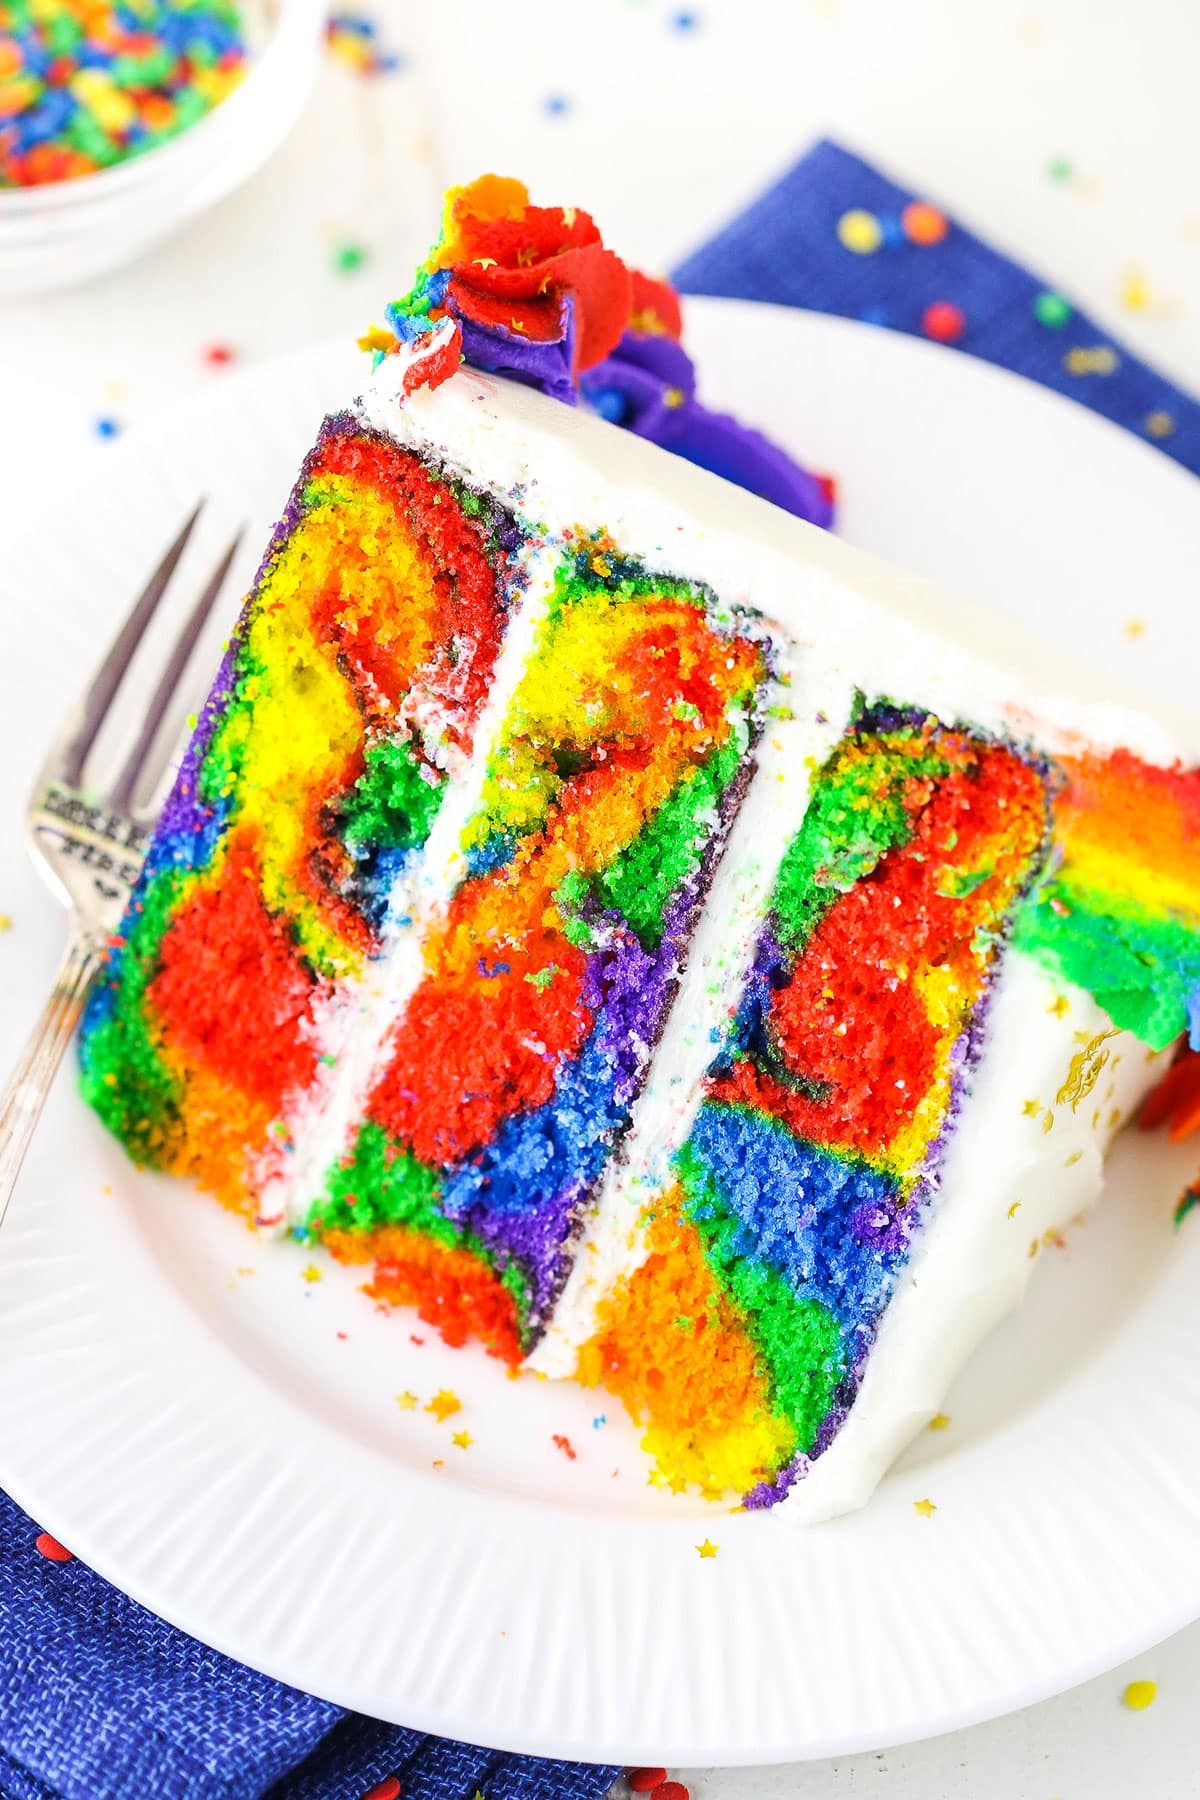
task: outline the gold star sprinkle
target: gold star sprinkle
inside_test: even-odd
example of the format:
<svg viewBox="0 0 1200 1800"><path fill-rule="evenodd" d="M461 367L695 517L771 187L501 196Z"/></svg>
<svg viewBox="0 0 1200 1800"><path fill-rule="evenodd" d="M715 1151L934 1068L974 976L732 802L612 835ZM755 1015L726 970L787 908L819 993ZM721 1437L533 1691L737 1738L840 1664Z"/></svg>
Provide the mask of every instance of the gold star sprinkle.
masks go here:
<svg viewBox="0 0 1200 1800"><path fill-rule="evenodd" d="M1065 995L1059 994L1046 1010L1049 1014L1058 1018L1064 1017L1069 1010L1069 1003Z"/></svg>
<svg viewBox="0 0 1200 1800"><path fill-rule="evenodd" d="M718 1553L719 1546L712 1543L707 1538L695 1547L701 1559L715 1559Z"/></svg>
<svg viewBox="0 0 1200 1800"><path fill-rule="evenodd" d="M401 1411L408 1411L415 1410L419 1403L419 1397L410 1391L406 1391L395 1396L396 1404Z"/></svg>
<svg viewBox="0 0 1200 1800"><path fill-rule="evenodd" d="M314 1264L309 1263L302 1272L305 1283L314 1283L320 1281L322 1277L321 1270Z"/></svg>
<svg viewBox="0 0 1200 1800"><path fill-rule="evenodd" d="M464 1429L453 1434L451 1440L455 1447L465 1450L470 1447L473 1441L468 1431Z"/></svg>
<svg viewBox="0 0 1200 1800"><path fill-rule="evenodd" d="M473 259L473 265L486 269L496 266L496 259L488 257L481 257Z"/></svg>
<svg viewBox="0 0 1200 1800"><path fill-rule="evenodd" d="M520 334L524 332L525 328L522 322L515 316L510 316L510 329L514 332Z"/></svg>
<svg viewBox="0 0 1200 1800"><path fill-rule="evenodd" d="M1038 1116L1041 1110L1042 1104L1040 1100L1036 1099L1029 1099L1024 1102L1023 1109L1023 1116L1032 1117Z"/></svg>
<svg viewBox="0 0 1200 1800"><path fill-rule="evenodd" d="M372 352L377 351L387 352L397 347L397 340L393 333L377 326L373 325L368 328L367 332L356 340L359 349Z"/></svg>
<svg viewBox="0 0 1200 1800"><path fill-rule="evenodd" d="M927 1518L931 1518L938 1508L932 1500L927 1497L913 1502L915 1512L920 1516Z"/></svg>
<svg viewBox="0 0 1200 1800"><path fill-rule="evenodd" d="M1022 1203L1019 1201L1014 1201L1009 1207L1007 1215L1009 1219L1014 1218Z"/></svg>
<svg viewBox="0 0 1200 1800"><path fill-rule="evenodd" d="M452 1390L440 1390L432 1398L423 1410L434 1415L439 1423L444 1421L461 1410L462 1403Z"/></svg>
<svg viewBox="0 0 1200 1800"><path fill-rule="evenodd" d="M950 1416L940 1412L933 1416L929 1422L928 1428L932 1431L941 1431L947 1429L951 1423Z"/></svg>

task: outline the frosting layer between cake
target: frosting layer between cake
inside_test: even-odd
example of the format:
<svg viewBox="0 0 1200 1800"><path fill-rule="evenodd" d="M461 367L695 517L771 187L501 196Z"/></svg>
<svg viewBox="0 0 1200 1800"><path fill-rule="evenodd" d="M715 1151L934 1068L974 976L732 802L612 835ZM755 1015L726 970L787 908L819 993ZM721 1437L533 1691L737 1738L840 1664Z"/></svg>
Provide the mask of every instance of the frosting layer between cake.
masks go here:
<svg viewBox="0 0 1200 1800"><path fill-rule="evenodd" d="M1149 1058L1194 1023L1200 983L1200 782L1196 728L1090 700L1088 680L938 596L653 448L512 385L463 371L434 392L405 393L403 358L388 357L355 412L326 426L271 550L187 760L84 1042L87 1091L140 1159L194 1174L229 1200L370 1265L377 1298L413 1302L454 1341L476 1335L502 1357L610 1383L645 1422L665 1479L831 1511L859 1492L961 1355L984 1256L991 1291L1011 1304L1028 1270L1027 1220L1004 1232L1018 1180L1053 1222L1095 1195L1102 1144L1154 1073ZM1003 1082L1024 1057L1032 1079L1015 1116ZM960 1243L955 1280L914 1284ZM986 1169L963 1163L974 1134L986 1140Z"/></svg>

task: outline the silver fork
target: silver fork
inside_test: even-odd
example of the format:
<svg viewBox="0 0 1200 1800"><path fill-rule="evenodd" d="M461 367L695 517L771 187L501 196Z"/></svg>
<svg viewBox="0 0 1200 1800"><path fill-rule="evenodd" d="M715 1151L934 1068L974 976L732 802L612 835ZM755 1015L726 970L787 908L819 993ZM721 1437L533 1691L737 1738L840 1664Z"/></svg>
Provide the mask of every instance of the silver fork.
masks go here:
<svg viewBox="0 0 1200 1800"><path fill-rule="evenodd" d="M155 823L152 813L135 805L135 797L159 786L173 746L154 750L162 723L183 678L192 653L222 589L240 541L240 531L222 555L165 656L153 694L140 717L121 717L115 703L142 637L162 601L201 512L196 507L135 602L90 685L65 724L43 766L28 805L25 826L27 846L41 876L69 913L68 943L49 998L0 1099L0 1225L53 1080L140 871ZM106 788L88 783L88 765L105 725L121 749L119 773Z"/></svg>

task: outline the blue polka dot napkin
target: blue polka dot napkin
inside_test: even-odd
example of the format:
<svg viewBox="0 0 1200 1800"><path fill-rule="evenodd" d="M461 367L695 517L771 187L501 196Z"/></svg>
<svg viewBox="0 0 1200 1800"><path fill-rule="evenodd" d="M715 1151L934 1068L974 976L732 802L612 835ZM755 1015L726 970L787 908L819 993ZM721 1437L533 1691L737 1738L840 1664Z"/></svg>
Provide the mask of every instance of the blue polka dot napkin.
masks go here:
<svg viewBox="0 0 1200 1800"><path fill-rule="evenodd" d="M162 1622L42 1536L37 1525L0 1493L0 1800L260 1800L473 1800L477 1790L489 1800L603 1800L619 1770L511 1756L382 1724L298 1692L235 1663ZM820 143L779 183L683 263L674 276L683 291L796 305L935 336L1072 396L1134 431L1200 474L1200 406L1121 348L1070 301L927 205L906 213L914 196L836 144Z"/></svg>
<svg viewBox="0 0 1200 1800"><path fill-rule="evenodd" d="M905 216L915 196L843 147L828 141L816 144L779 182L681 264L671 277L685 293L767 301L857 318L916 335L931 335L1065 394L1139 435L1200 475L1200 404L1124 349L1074 302L927 205ZM936 242L913 241L913 235L929 238L948 225Z"/></svg>

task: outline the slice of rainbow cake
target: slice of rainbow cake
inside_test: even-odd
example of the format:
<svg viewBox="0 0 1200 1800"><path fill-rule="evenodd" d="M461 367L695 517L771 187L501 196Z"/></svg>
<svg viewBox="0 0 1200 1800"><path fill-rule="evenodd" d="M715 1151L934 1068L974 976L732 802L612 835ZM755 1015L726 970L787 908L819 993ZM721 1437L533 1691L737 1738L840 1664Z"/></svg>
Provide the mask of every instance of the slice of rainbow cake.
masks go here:
<svg viewBox="0 0 1200 1800"><path fill-rule="evenodd" d="M85 1093L138 1162L190 1176L266 1230L295 1231L363 1270L377 1302L413 1306L453 1344L476 1338L507 1362L606 1386L629 1406L661 1479L818 1519L862 1502L905 1439L929 1419L973 1344L1020 1299L1040 1241L1096 1198L1106 1148L1186 1038L1200 1048L1200 727L1115 701L1087 672L829 536L830 486L697 398L672 293L621 265L582 210L532 207L520 185L490 177L449 197L443 234L410 293L367 338L376 364L362 397L324 424L273 539L187 753L82 1037Z"/></svg>

